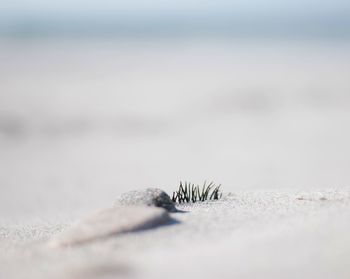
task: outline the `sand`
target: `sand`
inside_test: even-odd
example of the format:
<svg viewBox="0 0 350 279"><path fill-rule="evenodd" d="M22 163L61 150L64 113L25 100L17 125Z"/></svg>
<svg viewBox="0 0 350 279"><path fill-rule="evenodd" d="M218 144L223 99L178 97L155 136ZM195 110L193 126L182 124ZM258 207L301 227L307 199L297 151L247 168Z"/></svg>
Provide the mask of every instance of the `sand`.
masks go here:
<svg viewBox="0 0 350 279"><path fill-rule="evenodd" d="M220 277L225 278L348 278L350 274L349 262L350 248L349 228L350 230L350 191L329 190L314 192L271 192L258 191L227 194L220 200L179 206L186 213L172 213L173 221L166 225L149 230L111 237L107 239L69 248L54 249L47 246L47 240L64 229L65 225L41 225L26 227L1 228L1 261L0 275L4 278L171 278L185 277L206 278Z"/></svg>
<svg viewBox="0 0 350 279"><path fill-rule="evenodd" d="M198 41L194 40L152 41L68 41L52 40L0 41L0 278L7 278L150 278L179 277L225 278L349 278L349 238L350 128L350 53L349 42L302 41L298 42L263 41ZM183 207L189 213L171 214L174 220L169 225L72 249L50 250L45 245L49 239L93 212L113 205L119 195L126 191L157 187L170 193L178 187L179 179L201 184L205 179L220 183L227 197L219 202Z"/></svg>

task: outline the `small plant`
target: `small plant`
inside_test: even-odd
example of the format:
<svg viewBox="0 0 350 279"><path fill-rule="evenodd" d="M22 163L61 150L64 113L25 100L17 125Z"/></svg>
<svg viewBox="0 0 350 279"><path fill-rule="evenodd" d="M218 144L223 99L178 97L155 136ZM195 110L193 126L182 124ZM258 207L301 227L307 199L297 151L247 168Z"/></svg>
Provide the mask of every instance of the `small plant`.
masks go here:
<svg viewBox="0 0 350 279"><path fill-rule="evenodd" d="M207 186L205 181L202 187L201 186L190 183L185 182L184 185L181 181L180 184L178 191L173 192L172 201L175 202L179 203L192 202L194 203L198 201L213 200L217 200L221 198L222 194L220 190L221 184L217 186L212 182L210 182Z"/></svg>

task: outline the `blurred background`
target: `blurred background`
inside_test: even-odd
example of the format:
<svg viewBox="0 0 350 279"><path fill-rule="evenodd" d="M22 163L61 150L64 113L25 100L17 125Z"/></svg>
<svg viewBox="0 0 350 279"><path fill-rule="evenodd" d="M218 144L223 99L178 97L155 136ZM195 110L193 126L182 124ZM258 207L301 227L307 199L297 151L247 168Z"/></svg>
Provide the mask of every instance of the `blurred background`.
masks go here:
<svg viewBox="0 0 350 279"><path fill-rule="evenodd" d="M199 184L209 179L223 184L223 191L258 190L299 190L346 187L350 185L350 79L350 3L344 0L289 0L277 2L272 0L150 1L67 0L55 1L33 0L1 0L0 8L0 222L31 222L36 219L73 218L86 211L112 204L116 196L125 191L149 187L159 187L171 193L182 179Z"/></svg>

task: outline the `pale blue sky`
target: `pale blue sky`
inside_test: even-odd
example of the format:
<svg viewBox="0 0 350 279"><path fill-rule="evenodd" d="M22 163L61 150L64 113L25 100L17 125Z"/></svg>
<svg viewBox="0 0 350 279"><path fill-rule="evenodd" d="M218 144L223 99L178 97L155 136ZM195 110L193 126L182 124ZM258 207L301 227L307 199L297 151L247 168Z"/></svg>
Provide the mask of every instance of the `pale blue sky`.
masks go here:
<svg viewBox="0 0 350 279"><path fill-rule="evenodd" d="M350 37L350 0L237 0L233 1L223 0L198 1L194 0L128 0L124 1L110 0L0 0L0 34L54 34L58 33L95 34L110 34L115 35L126 34L170 34L174 33L223 34L235 36L248 35L254 36L261 35L282 35L307 37L318 36Z"/></svg>
<svg viewBox="0 0 350 279"><path fill-rule="evenodd" d="M161 14L203 14L228 13L234 15L246 16L261 15L313 15L322 16L326 15L349 14L350 10L349 0L282 0L278 1L274 0L238 0L234 1L224 0L199 1L191 0L150 0L146 1L140 0L128 0L124 1L110 0L57 0L53 1L45 0L1 0L0 11L0 15L9 15L32 14L36 15L49 14L63 14L90 15L109 14L144 15L149 16Z"/></svg>

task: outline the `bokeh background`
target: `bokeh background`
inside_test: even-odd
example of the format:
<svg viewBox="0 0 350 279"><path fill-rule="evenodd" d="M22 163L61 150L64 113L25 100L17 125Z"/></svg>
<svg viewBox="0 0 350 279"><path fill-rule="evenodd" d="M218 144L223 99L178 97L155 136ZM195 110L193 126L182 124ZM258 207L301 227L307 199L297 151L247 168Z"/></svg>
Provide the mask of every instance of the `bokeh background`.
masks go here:
<svg viewBox="0 0 350 279"><path fill-rule="evenodd" d="M1 0L0 8L0 223L30 222L77 216L95 208L111 205L116 196L125 191L148 187L159 187L171 192L182 179L199 184L208 179L222 184L225 191L241 190L342 188L350 185L350 79L350 3L344 0L302 0L188 1L133 0L129 1L84 1Z"/></svg>

